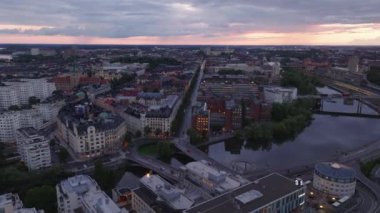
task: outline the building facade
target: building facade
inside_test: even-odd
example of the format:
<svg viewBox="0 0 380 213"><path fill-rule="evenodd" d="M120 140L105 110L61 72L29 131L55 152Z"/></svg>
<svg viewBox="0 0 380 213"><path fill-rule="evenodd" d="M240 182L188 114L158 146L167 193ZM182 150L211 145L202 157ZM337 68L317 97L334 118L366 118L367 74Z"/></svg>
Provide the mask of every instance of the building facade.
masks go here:
<svg viewBox="0 0 380 213"><path fill-rule="evenodd" d="M0 195L0 212L3 213L44 213L44 211L42 210L37 210L34 208L23 208L23 204L18 195L18 194L7 193L5 194Z"/></svg>
<svg viewBox="0 0 380 213"><path fill-rule="evenodd" d="M87 213L102 212L129 213L125 209L121 209L113 202L111 198L102 191L100 189L97 183L90 177L86 175L77 175L62 181L56 185L57 198L58 208L58 213L69 213L82 212Z"/></svg>
<svg viewBox="0 0 380 213"><path fill-rule="evenodd" d="M344 165L336 163L322 162L324 163L319 163L315 165L313 180L313 187L321 191L326 192L333 196L342 197L347 196L351 197L355 193L356 183L356 173L354 169Z"/></svg>
<svg viewBox="0 0 380 213"><path fill-rule="evenodd" d="M296 99L297 99L297 88L293 88L275 87L264 87L264 93L265 101L268 103L283 103L290 102Z"/></svg>
<svg viewBox="0 0 380 213"><path fill-rule="evenodd" d="M25 128L21 128L17 130L17 150L20 155L22 160L30 170L36 170L46 168L51 166L51 157L49 141L44 136L40 135L36 129L32 127Z"/></svg>
<svg viewBox="0 0 380 213"><path fill-rule="evenodd" d="M44 77L40 79L20 79L19 81L9 82L2 82L6 85L0 87L0 108L4 109L8 109L11 105L21 105L28 104L29 98L33 96L41 100L43 100L52 95L52 92L56 90L55 84L47 81Z"/></svg>
<svg viewBox="0 0 380 213"><path fill-rule="evenodd" d="M70 147L79 158L86 159L104 155L102 154L117 152L122 145L126 131L126 125L124 119L115 114L105 111L89 102L86 103L70 104L62 108L59 114L59 118L57 123L58 127L58 137L70 146Z"/></svg>

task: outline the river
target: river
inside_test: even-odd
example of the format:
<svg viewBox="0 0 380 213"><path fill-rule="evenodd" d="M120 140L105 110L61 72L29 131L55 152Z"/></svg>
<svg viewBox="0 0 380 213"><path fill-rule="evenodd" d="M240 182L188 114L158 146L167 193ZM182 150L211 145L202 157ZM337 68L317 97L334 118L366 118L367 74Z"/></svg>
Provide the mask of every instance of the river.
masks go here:
<svg viewBox="0 0 380 213"><path fill-rule="evenodd" d="M207 146L201 148L212 158L230 167L233 162L245 161L250 163L258 169L272 169L276 170L280 169L297 167L302 165L309 164L334 158L343 153L352 151L358 148L374 141L380 140L380 120L371 118L367 118L340 116L319 115L313 115L314 119L310 126L306 127L293 141L287 141L278 145L273 143L267 150L252 150L244 147L244 142L235 141L223 142ZM341 99L335 102L331 101L324 103L324 111L336 111L340 109L346 112L356 112L356 107L358 103L356 101L351 105L345 105ZM363 112L371 114L377 113L370 108L363 105ZM332 92L333 90L325 88L323 89Z"/></svg>

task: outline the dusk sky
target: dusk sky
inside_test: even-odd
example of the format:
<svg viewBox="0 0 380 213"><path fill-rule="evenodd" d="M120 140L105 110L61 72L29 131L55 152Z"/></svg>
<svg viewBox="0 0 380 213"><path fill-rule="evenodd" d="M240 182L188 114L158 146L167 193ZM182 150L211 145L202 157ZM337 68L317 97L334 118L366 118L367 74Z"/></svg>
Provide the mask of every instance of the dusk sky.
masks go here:
<svg viewBox="0 0 380 213"><path fill-rule="evenodd" d="M55 43L78 44L216 44L239 45L280 45L284 44L327 45L380 45L380 0L186 0L180 1L164 0L1 0L0 15L0 43Z"/></svg>

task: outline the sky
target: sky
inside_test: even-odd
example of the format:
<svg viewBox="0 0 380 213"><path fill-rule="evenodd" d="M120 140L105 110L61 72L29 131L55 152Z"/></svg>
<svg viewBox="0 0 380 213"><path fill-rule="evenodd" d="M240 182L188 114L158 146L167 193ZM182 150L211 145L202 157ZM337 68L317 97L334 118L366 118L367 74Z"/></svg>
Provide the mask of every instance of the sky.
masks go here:
<svg viewBox="0 0 380 213"><path fill-rule="evenodd" d="M0 43L34 43L85 44L181 44L220 45L380 45L380 0L184 0L180 1L168 0L16 0L1 0L0 15Z"/></svg>

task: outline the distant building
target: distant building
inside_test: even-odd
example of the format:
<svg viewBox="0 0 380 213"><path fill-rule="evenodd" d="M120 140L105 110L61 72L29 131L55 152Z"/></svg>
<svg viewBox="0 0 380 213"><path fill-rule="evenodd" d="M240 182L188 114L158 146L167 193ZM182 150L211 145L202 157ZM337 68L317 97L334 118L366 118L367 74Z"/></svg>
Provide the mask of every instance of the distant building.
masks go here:
<svg viewBox="0 0 380 213"><path fill-rule="evenodd" d="M338 163L322 162L324 163L319 163L315 165L313 180L313 187L319 190L338 197L351 196L355 193L356 183L356 173L354 169L344 165Z"/></svg>
<svg viewBox="0 0 380 213"><path fill-rule="evenodd" d="M42 210L37 210L34 208L23 208L23 204L18 195L18 194L7 193L5 194L0 195L0 212L3 213L44 213L44 211Z"/></svg>
<svg viewBox="0 0 380 213"><path fill-rule="evenodd" d="M199 132L200 134L205 135L205 136L209 134L210 126L210 114L208 110L207 109L207 104L205 103L198 103L200 104L194 107L193 106L192 119L192 128Z"/></svg>
<svg viewBox="0 0 380 213"><path fill-rule="evenodd" d="M5 86L0 86L0 109L7 109L13 105L21 105L28 104L30 97L34 96L42 101L48 97L52 95L53 91L56 90L54 83L48 82L47 79L42 78L40 79L21 79L18 81L7 82L3 82Z"/></svg>
<svg viewBox="0 0 380 213"><path fill-rule="evenodd" d="M121 209L113 202L111 198L106 195L103 191L101 191L97 183L90 177L86 175L77 175L62 181L56 185L57 198L58 208L58 213L67 213L82 212L87 213L102 212L106 213L110 212L115 213L129 213L125 209Z"/></svg>
<svg viewBox="0 0 380 213"><path fill-rule="evenodd" d="M35 56L40 54L40 49L38 48L31 48L30 50L30 54L34 56Z"/></svg>
<svg viewBox="0 0 380 213"><path fill-rule="evenodd" d="M360 68L359 70L359 62L360 60L358 56L350 56L348 59L347 67L349 71L355 73L359 72Z"/></svg>
<svg viewBox="0 0 380 213"><path fill-rule="evenodd" d="M58 117L58 135L63 141L69 145L74 152L79 158L86 159L96 157L108 153L113 153L118 151L122 145L126 131L126 125L123 118L115 114L106 111L90 102L83 101L80 103L67 105L60 110Z"/></svg>
<svg viewBox="0 0 380 213"><path fill-rule="evenodd" d="M20 155L22 160L30 170L36 170L46 168L51 166L51 157L49 141L48 139L38 133L36 129L32 127L28 127L26 128L22 128L17 130L17 150Z"/></svg>
<svg viewBox="0 0 380 213"><path fill-rule="evenodd" d="M288 88L280 87L276 87L270 86L272 87L264 87L264 93L265 101L268 103L282 103L291 102L296 99L297 99L297 88L292 88L294 87Z"/></svg>
<svg viewBox="0 0 380 213"><path fill-rule="evenodd" d="M207 201L194 206L183 212L188 213L218 213L225 212L232 213L249 212L253 213L270 212L302 212L305 201L305 187L295 185L294 181L276 173L274 173L247 184L241 186L219 196L213 198Z"/></svg>
<svg viewBox="0 0 380 213"><path fill-rule="evenodd" d="M181 168L185 171L187 178L188 178L203 188L212 193L218 194L222 194L232 190L239 187L246 182L238 177L234 177L230 174L224 171L220 171L212 166L209 162L202 160L204 161L199 161L191 162L187 164Z"/></svg>

